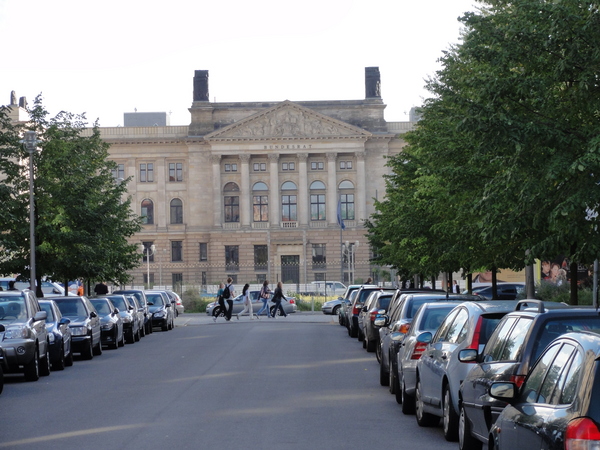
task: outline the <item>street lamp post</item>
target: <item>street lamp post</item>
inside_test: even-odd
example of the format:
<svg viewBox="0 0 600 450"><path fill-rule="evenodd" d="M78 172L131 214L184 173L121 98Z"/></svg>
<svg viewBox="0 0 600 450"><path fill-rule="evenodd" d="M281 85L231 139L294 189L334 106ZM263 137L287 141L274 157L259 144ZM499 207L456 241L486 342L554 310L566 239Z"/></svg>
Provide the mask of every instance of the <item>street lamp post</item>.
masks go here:
<svg viewBox="0 0 600 450"><path fill-rule="evenodd" d="M35 213L34 190L34 169L33 156L37 146L36 131L26 131L24 134L24 139L20 142L24 143L25 147L29 153L29 169L30 173L29 186L30 208L30 289L34 292L36 292L36 278L35 237Z"/></svg>
<svg viewBox="0 0 600 450"><path fill-rule="evenodd" d="M145 254L147 261L147 280L148 290L150 287L150 256L151 256L155 253L156 247L153 243L150 247L146 247L143 243L141 244L140 244L142 252L143 253Z"/></svg>

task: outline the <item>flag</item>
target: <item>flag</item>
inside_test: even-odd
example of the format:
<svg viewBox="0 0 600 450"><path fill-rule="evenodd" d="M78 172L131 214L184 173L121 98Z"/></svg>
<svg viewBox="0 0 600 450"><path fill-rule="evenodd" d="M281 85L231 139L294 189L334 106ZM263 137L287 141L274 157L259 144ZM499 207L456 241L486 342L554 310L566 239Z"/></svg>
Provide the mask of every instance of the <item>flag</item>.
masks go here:
<svg viewBox="0 0 600 450"><path fill-rule="evenodd" d="M341 228L343 230L345 229L345 225L342 217L341 204L341 200L342 199L338 200L337 215L337 220L338 224Z"/></svg>

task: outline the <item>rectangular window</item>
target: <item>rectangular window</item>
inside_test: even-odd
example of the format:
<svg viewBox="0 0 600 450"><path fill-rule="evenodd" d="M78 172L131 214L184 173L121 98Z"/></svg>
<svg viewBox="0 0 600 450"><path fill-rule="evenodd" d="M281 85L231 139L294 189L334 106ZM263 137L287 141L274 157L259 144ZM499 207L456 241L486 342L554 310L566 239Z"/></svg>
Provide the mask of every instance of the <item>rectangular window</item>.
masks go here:
<svg viewBox="0 0 600 450"><path fill-rule="evenodd" d="M266 279L267 275L266 273L262 274L258 274L257 272L256 277L256 284L261 284L261 286Z"/></svg>
<svg viewBox="0 0 600 450"><path fill-rule="evenodd" d="M237 164L226 164L224 165L225 169L225 172L237 172Z"/></svg>
<svg viewBox="0 0 600 450"><path fill-rule="evenodd" d="M208 252L207 243L200 243L199 246L199 260L202 261L207 261L208 259Z"/></svg>
<svg viewBox="0 0 600 450"><path fill-rule="evenodd" d="M295 169L295 162L285 162L283 163L282 164L282 170L285 171L294 171Z"/></svg>
<svg viewBox="0 0 600 450"><path fill-rule="evenodd" d="M341 210L342 220L354 220L355 218L354 198L354 194L340 194Z"/></svg>
<svg viewBox="0 0 600 450"><path fill-rule="evenodd" d="M239 222L239 196L225 196L224 201L225 210L224 211L224 216L225 222L230 223L234 222Z"/></svg>
<svg viewBox="0 0 600 450"><path fill-rule="evenodd" d="M144 272L143 276L143 280L144 284L148 285L150 282L150 284L154 284L154 273L151 272L149 275L150 275L150 281L148 284L148 276L147 272Z"/></svg>
<svg viewBox="0 0 600 450"><path fill-rule="evenodd" d="M172 182L182 182L183 180L183 164L181 163L169 163L169 181Z"/></svg>
<svg viewBox="0 0 600 450"><path fill-rule="evenodd" d="M253 222L268 222L268 196L264 196L253 196Z"/></svg>
<svg viewBox="0 0 600 450"><path fill-rule="evenodd" d="M268 266L268 245L254 245L254 270L256 271L263 270L267 270Z"/></svg>
<svg viewBox="0 0 600 450"><path fill-rule="evenodd" d="M352 161L340 161L340 169L343 170L351 170L353 166Z"/></svg>
<svg viewBox="0 0 600 450"><path fill-rule="evenodd" d="M311 194L310 196L311 202L310 206L311 210L311 221L317 221L326 220L325 209L325 194Z"/></svg>
<svg viewBox="0 0 600 450"><path fill-rule="evenodd" d="M312 269L324 269L326 265L326 244L312 244ZM319 281L318 279L314 281Z"/></svg>
<svg viewBox="0 0 600 450"><path fill-rule="evenodd" d="M124 180L125 176L124 169L124 164L117 164L117 167L114 169L112 169L112 175L115 180Z"/></svg>
<svg viewBox="0 0 600 450"><path fill-rule="evenodd" d="M314 275L314 281L325 281L326 279L326 273L320 272L315 272Z"/></svg>
<svg viewBox="0 0 600 450"><path fill-rule="evenodd" d="M266 171L266 163L254 163L253 166L254 171Z"/></svg>
<svg viewBox="0 0 600 450"><path fill-rule="evenodd" d="M182 252L182 241L171 241L171 261L174 262L179 262L183 261Z"/></svg>
<svg viewBox="0 0 600 450"><path fill-rule="evenodd" d="M297 221L297 210L296 195L282 195L282 221Z"/></svg>
<svg viewBox="0 0 600 450"><path fill-rule="evenodd" d="M239 270L239 246L225 246L225 256L226 270Z"/></svg>
<svg viewBox="0 0 600 450"><path fill-rule="evenodd" d="M174 291L179 292L183 291L182 290L183 280L183 274L181 273L172 273L172 284Z"/></svg>
<svg viewBox="0 0 600 450"><path fill-rule="evenodd" d="M153 172L153 163L143 163L141 164L140 165L140 182L152 182L154 181Z"/></svg>
<svg viewBox="0 0 600 450"><path fill-rule="evenodd" d="M232 284L234 284L234 285L238 283L238 278L237 274L236 274L231 273L226 275L226 278L231 278L232 280Z"/></svg>
<svg viewBox="0 0 600 450"><path fill-rule="evenodd" d="M311 170L324 170L324 162L314 161L312 162L311 163Z"/></svg>
<svg viewBox="0 0 600 450"><path fill-rule="evenodd" d="M145 264L148 260L148 255L149 257L150 262L154 262L154 252L152 252L151 248L154 243L155 242L150 241L146 241L141 243L144 245L143 258L142 260Z"/></svg>

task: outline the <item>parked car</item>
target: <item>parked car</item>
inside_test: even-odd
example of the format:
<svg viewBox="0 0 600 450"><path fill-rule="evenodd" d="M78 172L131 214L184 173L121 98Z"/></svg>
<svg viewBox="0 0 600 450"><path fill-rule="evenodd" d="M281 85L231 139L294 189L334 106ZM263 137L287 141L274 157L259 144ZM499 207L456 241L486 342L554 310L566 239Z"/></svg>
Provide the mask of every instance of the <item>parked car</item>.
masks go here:
<svg viewBox="0 0 600 450"><path fill-rule="evenodd" d="M377 316L386 312L393 294L388 291L374 291L367 299L359 315L359 322L358 340L363 342L363 347L369 352L375 352L379 339L379 327L375 326L374 321Z"/></svg>
<svg viewBox="0 0 600 450"><path fill-rule="evenodd" d="M522 384L529 370L549 343L563 334L574 331L600 330L600 315L595 309L573 308L564 304L531 300L523 300L518 303L514 311L506 315L501 321L481 353L474 350L462 350L459 354L459 360L474 364L472 369L465 378L459 393L459 444L461 448L481 448L482 444L487 442L491 427L507 404L489 397L489 391L492 383L498 381L513 381L518 387Z"/></svg>
<svg viewBox="0 0 600 450"><path fill-rule="evenodd" d="M71 320L69 327L71 327L73 351L81 354L82 359L91 359L102 354L101 327L101 323L99 315L90 301L86 296L53 297L53 299L57 304L61 313Z"/></svg>
<svg viewBox="0 0 600 450"><path fill-rule="evenodd" d="M137 313L138 317L139 325L139 332L136 340L139 341L141 337L145 337L146 333L146 328L144 323L146 315L146 309L140 305L138 301L136 296L131 294L126 294L125 296L130 305L133 307L132 313Z"/></svg>
<svg viewBox="0 0 600 450"><path fill-rule="evenodd" d="M252 302L254 314L256 314L263 305L263 303L259 296L261 290L257 290L253 291L247 291ZM210 316L222 316L224 313L216 300L215 302L209 303L206 308L206 314ZM281 304L286 314L297 312L297 307L295 298L286 296L289 301L282 301ZM233 307L232 314L234 315L243 311L244 308L242 295L241 294L233 299ZM274 303L272 303L273 292L272 291L269 301L269 310L272 316L275 311ZM276 311L279 316L281 311Z"/></svg>
<svg viewBox="0 0 600 450"><path fill-rule="evenodd" d="M101 323L101 340L103 345L113 349L124 346L125 342L123 322L120 315L119 309L114 305L110 299L103 297L98 298L92 298L90 300L100 317Z"/></svg>
<svg viewBox="0 0 600 450"><path fill-rule="evenodd" d="M49 280L42 280L42 291L45 298L49 297L58 296L64 296L64 288L57 283L52 282ZM30 287L30 282L26 280L18 280L14 277L0 277L0 286L5 292L9 289L8 285L10 281L14 281L14 288L18 290L28 290Z"/></svg>
<svg viewBox="0 0 600 450"><path fill-rule="evenodd" d="M65 366L73 366L73 356L71 331L69 327L70 319L63 317L56 303L52 300L46 300L40 299L38 301L42 310L47 313L47 317L45 321L49 340L51 369L56 370L64 370Z"/></svg>
<svg viewBox="0 0 600 450"><path fill-rule="evenodd" d="M342 303L344 299L340 295L337 299L324 302L321 308L323 314L330 315L337 315L340 310Z"/></svg>
<svg viewBox="0 0 600 450"><path fill-rule="evenodd" d="M143 326L143 314L141 317L138 315L137 306L131 305L125 295L118 294L115 294L104 297L109 299L119 311L119 314L123 323L123 331L126 343L131 344L140 340L140 333Z"/></svg>
<svg viewBox="0 0 600 450"><path fill-rule="evenodd" d="M45 323L47 313L42 310L34 293L29 290L0 292L0 324L4 327L4 331L0 337L0 345L3 357L2 361L4 373L23 373L28 381L37 381L40 375L45 376L50 374L50 348L48 334Z"/></svg>
<svg viewBox="0 0 600 450"><path fill-rule="evenodd" d="M417 341L417 336L424 332L435 333L440 325L451 310L462 302L449 301L447 302L441 302L425 303L420 306L412 321L410 328L403 339L398 351L396 358L397 373L390 382L392 386L394 382L398 383L393 390L396 397L396 401L402 404L402 412L405 414L414 414L415 404L414 395L416 384L416 370L417 362L427 347L426 343Z"/></svg>
<svg viewBox="0 0 600 450"><path fill-rule="evenodd" d="M397 368L397 355L400 345L409 329L414 316L422 304L429 302L444 302L452 300L471 301L481 300L482 297L458 294L449 294L445 291L421 290L405 290L398 292L390 304L389 314L381 315L375 320L375 325L379 327L380 338L377 350L380 364L380 385L390 387L390 393L395 394L395 390L398 385L396 378Z"/></svg>
<svg viewBox="0 0 600 450"><path fill-rule="evenodd" d="M359 314L365 303L365 302L371 293L377 291L393 293L396 292L396 288L383 288L378 286L368 285L360 287L352 303L352 305L347 311L346 321L349 335L350 337L357 338L359 329L358 318Z"/></svg>
<svg viewBox="0 0 600 450"><path fill-rule="evenodd" d="M125 289L113 291L113 295L114 294L134 295L141 308L143 308L144 312L144 334L141 335L144 336L153 332L151 317L147 303L146 295L144 290L134 289Z"/></svg>
<svg viewBox="0 0 600 450"><path fill-rule="evenodd" d="M315 295L330 296L341 295L345 293L348 287L342 283L338 281L314 281L305 286L307 290L302 294L307 295Z"/></svg>
<svg viewBox="0 0 600 450"><path fill-rule="evenodd" d="M174 328L174 321L175 307L171 304L171 300L164 291L146 291L146 297L148 302L151 319L152 327L160 327L162 331L167 331Z"/></svg>
<svg viewBox="0 0 600 450"><path fill-rule="evenodd" d="M536 449L591 449L598 448L600 440L600 366L597 362L600 358L600 335L596 332L568 333L555 340L541 355L537 362L530 371L523 385L519 388L516 383L509 381L500 381L492 383L489 394L499 401L508 403L492 427L489 442L489 449L513 449L517 448Z"/></svg>
<svg viewBox="0 0 600 450"><path fill-rule="evenodd" d="M458 395L460 385L473 365L458 360L459 351L467 348L481 351L502 317L514 309L516 303L512 301L498 301L465 302L453 309L446 317L434 335L430 332L422 332L416 341L429 344L417 362L415 404L417 423L421 426L429 426L437 424L442 416L444 437L449 441L456 440L458 436Z"/></svg>
<svg viewBox="0 0 600 450"><path fill-rule="evenodd" d="M519 295L523 294L524 297L525 286L524 283L497 283L497 296L496 300L513 300L517 299ZM493 298L492 291L492 286L477 286L472 289L472 293L476 294L491 300Z"/></svg>
<svg viewBox="0 0 600 450"><path fill-rule="evenodd" d="M361 285L351 285L347 287L346 293L342 296L342 300L340 303L340 308L338 312L338 321L341 326L347 326L346 321L347 314L347 310L351 308L352 303Z"/></svg>
<svg viewBox="0 0 600 450"><path fill-rule="evenodd" d="M184 313L184 306L181 297L176 293L172 291L168 290L164 291L169 295L172 301L175 300L175 317L178 317L179 315Z"/></svg>

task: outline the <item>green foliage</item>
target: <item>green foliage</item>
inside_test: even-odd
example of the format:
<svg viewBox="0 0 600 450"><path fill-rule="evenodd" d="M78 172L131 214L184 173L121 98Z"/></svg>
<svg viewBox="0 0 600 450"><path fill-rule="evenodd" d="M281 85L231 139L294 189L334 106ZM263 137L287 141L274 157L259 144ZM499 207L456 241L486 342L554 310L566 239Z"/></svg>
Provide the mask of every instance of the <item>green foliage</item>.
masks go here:
<svg viewBox="0 0 600 450"><path fill-rule="evenodd" d="M215 295L207 296L203 296L199 294L197 289L187 289L182 296L182 302L184 306L184 313L205 313L208 304L215 301Z"/></svg>

